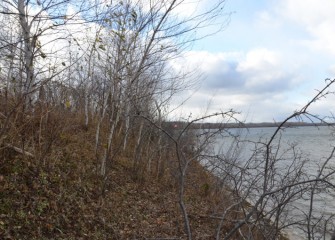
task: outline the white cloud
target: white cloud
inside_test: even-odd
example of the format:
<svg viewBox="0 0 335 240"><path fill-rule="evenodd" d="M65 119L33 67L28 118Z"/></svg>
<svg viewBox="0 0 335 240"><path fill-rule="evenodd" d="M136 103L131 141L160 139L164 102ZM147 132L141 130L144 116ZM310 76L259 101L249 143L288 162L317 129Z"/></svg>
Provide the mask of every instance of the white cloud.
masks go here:
<svg viewBox="0 0 335 240"><path fill-rule="evenodd" d="M185 69L195 69L203 74L205 78L203 85L205 89L210 90L215 89L244 92L244 91L255 92L269 92L282 91L290 87L295 82L296 78L289 70L285 72L281 71L285 67L285 63L280 53L263 48L259 49L252 49L246 53L240 52L229 52L211 53L204 51L193 51L184 56L183 61L173 63L176 69L184 68Z"/></svg>
<svg viewBox="0 0 335 240"><path fill-rule="evenodd" d="M268 67L272 67L279 64L279 54L276 53L267 49L263 48L264 49L254 49L250 51L246 54L245 60L242 61L239 65L239 70L242 71L247 71L251 69L256 71L263 70Z"/></svg>
<svg viewBox="0 0 335 240"><path fill-rule="evenodd" d="M281 26L282 24L279 19L278 19L275 17L268 11L263 10L263 11L258 12L256 15L256 25L265 28L276 28Z"/></svg>
<svg viewBox="0 0 335 240"><path fill-rule="evenodd" d="M179 4L177 6L174 11L175 14L179 16L188 17L189 17L195 14L200 8L201 7L203 7L203 2L192 0L185 0L187 1L183 1Z"/></svg>
<svg viewBox="0 0 335 240"><path fill-rule="evenodd" d="M191 52L184 57L183 61L175 64L181 68L182 64L192 67L203 73L205 78L200 88L183 107L183 110L178 112L188 116L191 112L195 115L199 115L207 108L210 101L209 110L213 112L232 108L243 113L241 120L250 114L250 121L262 121L274 118L279 119L280 115L286 112L293 112L292 105L287 103L288 98L287 95L294 85L296 87L300 82L296 80L296 76L290 73L290 69L282 70L285 64L280 53L263 48L257 49L253 49L245 53L241 52L230 52L210 53L205 51ZM185 95L184 100L189 95ZM276 108L276 112L272 111Z"/></svg>
<svg viewBox="0 0 335 240"><path fill-rule="evenodd" d="M312 39L310 39L303 41L306 45L315 50L321 50L325 52L330 54L335 55L335 46L333 42L335 38L335 16L334 12L335 6L335 1L331 0L321 0L317 1L313 0L286 0L281 2L279 10L282 16L300 25L311 35Z"/></svg>
<svg viewBox="0 0 335 240"><path fill-rule="evenodd" d="M200 112L195 108L211 100L211 111L232 108L248 116L247 121L280 121L302 107L315 95L314 89L321 89L324 85L323 79L335 74L334 58L335 54L335 46L333 42L335 38L335 0L284 0L282 1L272 1L266 5L261 3L253 5L244 12L250 15L242 14L233 16L231 24L226 32L220 33L220 37L215 40L216 47L209 44L203 45L214 52L193 51L183 61L191 69L196 69L206 76L201 88L193 96L190 101L194 103L184 105L183 112ZM333 101L323 100L311 109L314 113L327 115L334 107ZM239 7L244 6L241 0L236 0L235 5ZM222 52L215 52L218 48ZM233 10L239 11L238 7Z"/></svg>
<svg viewBox="0 0 335 240"><path fill-rule="evenodd" d="M292 76L289 72L291 71L285 72L282 70L284 67L284 62L281 58L281 55L277 52L272 51L262 48L264 49L256 49L249 51L246 55L245 59L238 64L237 71L241 73L246 80L245 87L249 89L261 91L281 91L287 89L292 81Z"/></svg>
<svg viewBox="0 0 335 240"><path fill-rule="evenodd" d="M282 1L283 13L287 16L299 23L304 24L308 26L313 26L322 22L327 19L331 19L335 20L334 12L335 4L334 0L317 0L319 1L311 0L285 0Z"/></svg>

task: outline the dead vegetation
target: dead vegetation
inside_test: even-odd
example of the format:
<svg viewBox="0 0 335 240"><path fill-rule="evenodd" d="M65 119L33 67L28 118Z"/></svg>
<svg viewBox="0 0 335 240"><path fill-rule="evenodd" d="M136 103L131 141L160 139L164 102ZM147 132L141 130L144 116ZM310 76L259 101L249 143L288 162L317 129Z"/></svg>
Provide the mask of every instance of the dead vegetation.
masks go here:
<svg viewBox="0 0 335 240"><path fill-rule="evenodd" d="M174 159L170 158L162 159L165 163L164 173L158 177L156 170L141 172L135 179L134 172L132 154L125 152L116 157L107 175L103 178L97 172L97 163L94 154L94 127L85 129L71 113L53 111L46 122L39 114L33 118L25 119L26 124L18 126L12 121L13 135L7 135L13 144L1 146L0 163L0 239L182 239L186 238L183 219L178 202L178 180L176 179ZM220 208L224 208L227 198L217 179L210 174L194 160L190 165L186 176L185 193L184 197L189 216L193 239L214 239L219 218L215 214ZM230 219L222 229L223 233L231 228L240 213L232 210ZM26 132L27 150L20 148L19 131ZM255 235L261 236L255 228Z"/></svg>
<svg viewBox="0 0 335 240"><path fill-rule="evenodd" d="M0 1L0 66L0 239L234 239L280 239L279 231L283 228L283 210L302 193L311 194L311 209L315 190L327 186L327 191L333 187L329 183L335 171L328 174L326 163L316 178L305 178L300 157L294 154L293 166L281 175L277 169L279 144L274 143L285 125L280 125L268 143L259 143L254 150L254 157L242 162L236 158L209 151L211 145L225 130L222 126L236 121L234 110L219 112L198 118L186 117L171 123L171 102L180 92L191 89L201 78L201 74L182 65L184 53L196 41L224 29L229 21L224 0L211 1L190 16L180 18L177 10L185 0L155 0L151 1L137 0L111 1L110 5L102 1L59 1L50 0L30 1ZM328 90L335 80L331 80L306 106L289 117L286 121L303 116L312 117L307 110L312 103L328 95ZM210 117L217 118L220 129L213 131L206 129L192 129L192 124L201 124ZM309 239L313 238L320 220L315 220L311 210L301 222L307 222ZM258 190L254 207L246 202L253 190ZM220 177L215 177L207 171L214 168L221 168ZM206 169L199 164L205 157L211 165ZM222 16L226 16L228 21L219 22ZM209 31L197 31L210 26ZM175 68L177 58L181 65ZM274 224L268 218L276 218ZM174 123L182 124L175 128Z"/></svg>

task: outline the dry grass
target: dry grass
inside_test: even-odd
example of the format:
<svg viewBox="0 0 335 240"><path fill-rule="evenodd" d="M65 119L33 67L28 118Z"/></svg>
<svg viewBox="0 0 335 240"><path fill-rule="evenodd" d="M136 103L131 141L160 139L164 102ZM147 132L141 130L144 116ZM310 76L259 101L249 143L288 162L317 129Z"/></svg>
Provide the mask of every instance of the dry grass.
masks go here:
<svg viewBox="0 0 335 240"><path fill-rule="evenodd" d="M128 154L118 155L114 161L106 179L102 179L97 174L97 165L94 153L94 126L85 130L80 123L80 118L66 118L62 115L49 115L47 121L40 117L24 121L26 125L17 127L20 131L24 131L29 145L36 148L27 148L35 157L31 157L20 153L11 148L3 146L0 151L0 239L165 239L186 239L184 225L177 199L178 185L173 173L173 164L168 165L171 169L166 169L164 177L158 178L155 172L142 172L140 178L134 176L134 170ZM193 162L190 166L186 184L185 202L188 210L194 239L214 239L218 221L215 214L225 209L231 199L227 197L224 190L217 187L217 180L197 163ZM227 221L222 230L222 234L231 228L240 213L232 212L229 217L232 221ZM19 143L19 131L11 133L13 145ZM255 228L254 233L255 239L263 239L259 231ZM240 235L236 235L234 239L240 239Z"/></svg>

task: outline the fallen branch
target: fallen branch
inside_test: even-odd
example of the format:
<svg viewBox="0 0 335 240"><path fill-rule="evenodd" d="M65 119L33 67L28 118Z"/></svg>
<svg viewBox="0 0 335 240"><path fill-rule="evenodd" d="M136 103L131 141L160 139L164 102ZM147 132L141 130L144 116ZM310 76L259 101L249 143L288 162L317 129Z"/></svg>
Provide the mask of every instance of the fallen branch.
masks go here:
<svg viewBox="0 0 335 240"><path fill-rule="evenodd" d="M26 156L33 157L35 156L33 154L22 149L17 147L10 144L5 144L6 147L11 149L18 153L19 153Z"/></svg>

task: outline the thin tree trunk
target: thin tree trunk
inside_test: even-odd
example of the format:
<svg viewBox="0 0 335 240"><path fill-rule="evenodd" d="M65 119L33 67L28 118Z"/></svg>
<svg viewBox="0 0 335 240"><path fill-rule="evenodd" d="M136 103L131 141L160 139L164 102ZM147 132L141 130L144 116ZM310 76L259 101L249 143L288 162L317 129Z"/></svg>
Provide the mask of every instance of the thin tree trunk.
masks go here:
<svg viewBox="0 0 335 240"><path fill-rule="evenodd" d="M160 132L158 135L158 145L157 143L158 148L157 165L156 169L157 173L157 177L158 179L161 175L160 171L161 172L160 168L162 155L162 135ZM156 106L158 113L158 124L157 124L160 129L162 128L162 115L160 107L157 101L158 100L154 100L154 102Z"/></svg>
<svg viewBox="0 0 335 240"><path fill-rule="evenodd" d="M138 166L139 160L141 156L140 155L140 146L142 138L143 124L144 126L143 120L141 120L140 127L138 133L138 135L135 148L134 153L133 161L133 165L134 171L138 170Z"/></svg>
<svg viewBox="0 0 335 240"><path fill-rule="evenodd" d="M128 138L130 126L130 102L128 102L125 109L125 134L123 144L123 150L125 150L127 145Z"/></svg>
<svg viewBox="0 0 335 240"><path fill-rule="evenodd" d="M115 127L119 120L120 115L119 110L116 110L116 119L114 122L113 119L110 119L110 123L111 125L106 148L104 156L102 159L101 166L101 170L100 172L101 176L105 176L106 174L106 169L107 163L112 151L112 143L114 135L115 129Z"/></svg>
<svg viewBox="0 0 335 240"><path fill-rule="evenodd" d="M30 103L30 96L28 96L30 92L31 88L34 83L34 77L33 54L33 48L35 44L36 40L36 39L32 38L31 33L31 25L28 24L26 9L25 0L18 0L19 21L21 26L23 38L24 46L24 54L23 58L25 71L26 72L26 76L22 83L21 89L21 93L25 98L25 103L26 107L28 107Z"/></svg>

